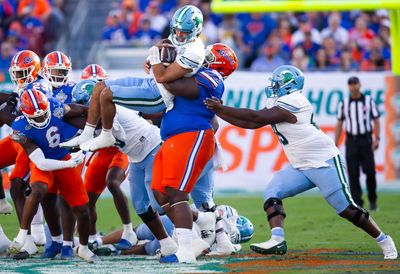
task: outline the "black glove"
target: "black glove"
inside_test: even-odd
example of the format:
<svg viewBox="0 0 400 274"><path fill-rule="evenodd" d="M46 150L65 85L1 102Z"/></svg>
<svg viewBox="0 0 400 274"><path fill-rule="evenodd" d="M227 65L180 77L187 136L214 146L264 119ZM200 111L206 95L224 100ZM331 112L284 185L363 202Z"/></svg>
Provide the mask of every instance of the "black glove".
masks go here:
<svg viewBox="0 0 400 274"><path fill-rule="evenodd" d="M17 93L13 92L12 92L9 97L7 101L7 105L10 106L11 106L15 107L17 105L19 96L18 95Z"/></svg>

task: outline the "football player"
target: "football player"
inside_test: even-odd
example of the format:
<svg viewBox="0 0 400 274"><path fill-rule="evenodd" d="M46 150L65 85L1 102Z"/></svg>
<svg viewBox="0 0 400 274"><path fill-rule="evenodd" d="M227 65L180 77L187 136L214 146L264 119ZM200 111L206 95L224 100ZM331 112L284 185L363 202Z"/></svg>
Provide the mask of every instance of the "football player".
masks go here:
<svg viewBox="0 0 400 274"><path fill-rule="evenodd" d="M71 147L78 146L90 140L90 142L83 147L84 151L88 149L93 151L102 147L112 146L115 141L111 133L113 118L115 115L115 104L117 104L146 113L158 113L163 111L172 109L173 105L173 99L160 83L170 82L181 78L185 76L189 77L195 74L201 67L205 59L204 46L202 42L198 37L202 29L203 17L201 11L197 8L190 5L186 5L176 11L171 22L171 33L170 40L177 46L177 59L165 69L161 61L158 46L152 47L149 51L149 60L144 67L148 70L151 65L154 73L154 78L140 78L130 77L114 80L107 80L96 85L90 107L87 124L80 136L71 140L64 145ZM103 129L100 135L93 140L93 133L101 115ZM100 98L102 102L101 109L98 103Z"/></svg>
<svg viewBox="0 0 400 274"><path fill-rule="evenodd" d="M14 203L19 222L21 222L23 208L25 200L25 191L28 187L29 171L29 159L20 145L12 141L10 136L3 138L0 142L0 169L14 164L15 165L10 175L10 193ZM0 109L7 109L7 111L15 113L18 111L18 97L28 84L42 78L40 75L40 59L35 53L29 50L22 50L15 55L12 59L9 70L10 77L16 86L16 92L9 94L0 93L0 101L3 102ZM34 243L44 244L44 229L41 223L41 207L34 219L32 227L32 234L33 240L30 236L26 242L26 248L36 254L37 249Z"/></svg>
<svg viewBox="0 0 400 274"><path fill-rule="evenodd" d="M22 249L27 238L28 230L30 224L39 204L42 203L47 223L55 240L61 237L61 229L58 222L58 214L56 204L58 191L72 208L77 220L80 243L77 253L81 258L91 261L97 257L89 250L87 244L88 240L89 228L86 224L89 219L88 199L79 171L76 167L83 161L83 155L79 155L71 158L69 151L58 147L59 142L70 138L76 133L77 129L62 120L71 117L78 117L82 115L81 110L76 111L68 105L64 105L53 98L48 99L45 95L51 87L39 82L31 84L21 96L21 110L23 115L19 116L13 121L14 117L10 113L2 111L1 115L9 117L2 120L12 124L13 131L12 139L21 145L31 161L30 165L31 177L31 194L26 198L19 233L11 244L12 249L21 250L15 258L19 259L28 257L30 252Z"/></svg>
<svg viewBox="0 0 400 274"><path fill-rule="evenodd" d="M356 205L352 200L340 156L340 152L331 139L320 130L313 119L313 113L312 106L308 100L302 93L304 81L304 74L295 66L283 65L272 72L271 85L266 88L267 98L266 108L257 111L249 109L240 109L224 106L218 98L208 98L205 102L206 106L213 111L221 118L238 127L253 129L262 127L266 125L271 125L281 143L289 161L290 165L276 173L264 192L264 203L263 207L268 219L272 236L268 241L250 245L251 249L258 253L265 254L286 254L287 246L284 236L283 222L286 215L283 206L282 199L301 193L311 188L318 187L324 197L331 206L335 208L337 214L351 222L374 238L383 251L384 259L397 259L397 250L391 237L384 234L366 210Z"/></svg>
<svg viewBox="0 0 400 274"><path fill-rule="evenodd" d="M124 232L120 241L116 247L119 249L127 249L136 244L137 238L133 230L130 218L128 205L125 197L120 187L121 183L125 180L125 173L128 167L128 157L116 147L112 146L113 147L103 148L95 152L90 158L86 165L88 166L85 173L84 182L89 198L89 205L91 217L89 242L96 241L96 222L97 218L96 209L96 201L107 186L113 197L114 203L119 214L124 228ZM82 73L81 80L92 79L80 82L76 88L72 91L73 101L81 104L88 105L90 100L90 96L95 83L98 81L107 79L108 77L103 68L95 63L86 67Z"/></svg>
<svg viewBox="0 0 400 274"><path fill-rule="evenodd" d="M72 98L71 94L72 90L75 85L74 83L68 81L69 75L70 70L71 72L71 62L69 58L63 53L59 51L53 51L45 56L42 63L43 73L46 78L52 86L52 96L58 100L62 103L67 104L72 102Z"/></svg>

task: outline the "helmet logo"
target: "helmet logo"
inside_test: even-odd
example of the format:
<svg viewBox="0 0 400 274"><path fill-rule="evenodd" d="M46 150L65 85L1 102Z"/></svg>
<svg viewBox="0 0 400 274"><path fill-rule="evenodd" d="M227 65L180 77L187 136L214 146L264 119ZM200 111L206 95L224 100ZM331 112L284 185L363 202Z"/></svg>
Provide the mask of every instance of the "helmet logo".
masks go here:
<svg viewBox="0 0 400 274"><path fill-rule="evenodd" d="M291 73L289 72L283 72L283 82L285 83L289 83L287 82L293 81L296 85L297 83L295 79Z"/></svg>
<svg viewBox="0 0 400 274"><path fill-rule="evenodd" d="M23 62L24 64L28 64L32 62L33 60L33 58L29 56L23 58Z"/></svg>
<svg viewBox="0 0 400 274"><path fill-rule="evenodd" d="M200 28L199 27L203 22L203 21L199 16L195 14L192 18L193 22L194 21L196 28Z"/></svg>
<svg viewBox="0 0 400 274"><path fill-rule="evenodd" d="M218 50L219 54L229 61L230 64L233 65L234 65L235 61L229 56L225 50L219 50L219 52Z"/></svg>

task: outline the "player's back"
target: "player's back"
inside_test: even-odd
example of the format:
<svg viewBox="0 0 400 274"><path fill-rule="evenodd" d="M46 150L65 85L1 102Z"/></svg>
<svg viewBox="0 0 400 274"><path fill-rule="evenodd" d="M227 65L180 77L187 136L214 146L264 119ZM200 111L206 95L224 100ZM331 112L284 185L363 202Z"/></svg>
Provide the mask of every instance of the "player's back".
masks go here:
<svg viewBox="0 0 400 274"><path fill-rule="evenodd" d="M339 154L339 151L334 144L332 139L320 130L314 120L313 110L310 101L300 92L299 91L280 97L267 100L267 107L277 106L290 112L296 117L297 122L293 124L286 122L271 125L283 146L285 152L291 164L297 168L302 168L319 167L325 161Z"/></svg>
<svg viewBox="0 0 400 274"><path fill-rule="evenodd" d="M55 159L59 160L65 157L69 151L59 147L59 143L67 140L73 137L78 129L63 121L64 111L64 106L54 98L49 98L50 112L51 117L48 125L42 128L37 128L32 126L23 115L17 117L12 125L13 131L13 138L16 139L26 137L33 141L43 152L46 158Z"/></svg>
<svg viewBox="0 0 400 274"><path fill-rule="evenodd" d="M164 140L173 135L185 132L190 132L212 128L211 121L214 116L213 112L206 108L203 102L206 98L216 97L220 99L222 97L224 90L224 85L222 77L216 72L210 69L202 68L195 76L199 91L197 99L190 99L180 96L176 96L174 102L174 108L164 114L161 124L161 138Z"/></svg>

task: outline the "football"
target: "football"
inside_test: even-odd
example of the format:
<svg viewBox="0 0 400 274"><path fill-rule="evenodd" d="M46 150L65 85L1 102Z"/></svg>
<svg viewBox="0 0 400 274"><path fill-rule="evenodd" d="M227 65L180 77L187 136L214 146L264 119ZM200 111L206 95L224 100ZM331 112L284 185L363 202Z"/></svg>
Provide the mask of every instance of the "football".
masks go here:
<svg viewBox="0 0 400 274"><path fill-rule="evenodd" d="M166 66L167 66L175 61L176 57L176 49L175 47L169 39L163 39L159 42L160 56L161 62Z"/></svg>

